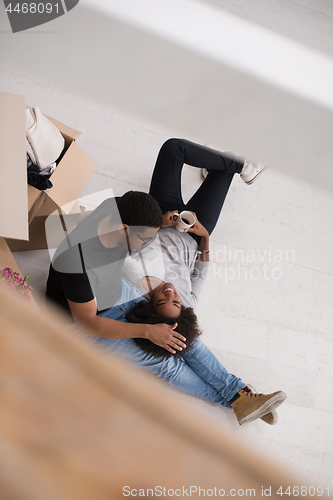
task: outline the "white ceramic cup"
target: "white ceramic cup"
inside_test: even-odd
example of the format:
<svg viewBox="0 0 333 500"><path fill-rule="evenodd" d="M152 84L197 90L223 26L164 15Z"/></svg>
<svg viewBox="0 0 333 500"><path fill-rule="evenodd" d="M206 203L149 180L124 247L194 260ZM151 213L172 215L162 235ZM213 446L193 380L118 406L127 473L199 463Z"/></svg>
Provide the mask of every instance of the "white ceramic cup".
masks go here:
<svg viewBox="0 0 333 500"><path fill-rule="evenodd" d="M178 221L179 223L180 224L175 226L176 228L179 232L183 232L194 225L196 220L194 215L191 212L187 211L183 211L179 214L174 214L174 219Z"/></svg>

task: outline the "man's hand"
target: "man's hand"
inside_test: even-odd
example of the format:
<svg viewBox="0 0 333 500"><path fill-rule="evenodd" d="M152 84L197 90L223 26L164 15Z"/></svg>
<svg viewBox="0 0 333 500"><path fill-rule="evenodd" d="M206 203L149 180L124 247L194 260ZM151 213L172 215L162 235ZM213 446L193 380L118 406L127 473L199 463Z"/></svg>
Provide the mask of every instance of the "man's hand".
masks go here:
<svg viewBox="0 0 333 500"><path fill-rule="evenodd" d="M180 351L184 348L186 348L186 343L185 345L186 338L174 330L177 326L177 322L173 325L168 325L164 323L159 324L151 325L144 325L149 328L149 329L147 338L152 342L162 347L173 354L176 353L175 349Z"/></svg>
<svg viewBox="0 0 333 500"><path fill-rule="evenodd" d="M163 228L175 225L179 225L180 224L177 218L176 221L173 216L175 215L173 214L178 214L178 210L170 210L172 211L167 211L163 216L163 224L161 227Z"/></svg>

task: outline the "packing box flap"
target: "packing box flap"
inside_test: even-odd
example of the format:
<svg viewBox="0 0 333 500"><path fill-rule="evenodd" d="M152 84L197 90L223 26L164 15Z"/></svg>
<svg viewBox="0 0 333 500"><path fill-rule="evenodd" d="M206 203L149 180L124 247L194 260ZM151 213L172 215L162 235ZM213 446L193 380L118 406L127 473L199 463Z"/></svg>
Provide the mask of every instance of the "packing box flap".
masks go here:
<svg viewBox="0 0 333 500"><path fill-rule="evenodd" d="M7 267L11 268L14 272L18 272L19 273L21 277L23 277L19 268L10 250L9 249L5 239L1 237L0 238L0 270L1 270Z"/></svg>
<svg viewBox="0 0 333 500"><path fill-rule="evenodd" d="M1 176L0 189L0 236L28 240L28 212L27 189L26 156L26 134L25 101L24 97L14 95L6 93L0 93L0 172Z"/></svg>
<svg viewBox="0 0 333 500"><path fill-rule="evenodd" d="M76 140L81 134L82 133L72 128L53 118L47 115L43 115L47 118L54 124L63 135L68 135L71 139Z"/></svg>
<svg viewBox="0 0 333 500"><path fill-rule="evenodd" d="M28 190L28 211L29 213L34 204L40 196L41 193L40 190L39 190L32 186L28 184L27 186Z"/></svg>
<svg viewBox="0 0 333 500"><path fill-rule="evenodd" d="M85 152L73 141L63 157L59 165L61 168L57 167L51 177L53 185L51 189L46 190L48 197L52 199L59 207L63 207L69 203L77 199L90 177L95 167L95 165Z"/></svg>

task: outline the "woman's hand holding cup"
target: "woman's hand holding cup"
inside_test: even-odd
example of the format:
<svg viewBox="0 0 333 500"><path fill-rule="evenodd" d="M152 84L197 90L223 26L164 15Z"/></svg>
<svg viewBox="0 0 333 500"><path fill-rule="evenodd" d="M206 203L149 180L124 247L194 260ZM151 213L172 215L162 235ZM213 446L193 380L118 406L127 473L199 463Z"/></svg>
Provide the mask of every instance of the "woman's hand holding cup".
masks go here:
<svg viewBox="0 0 333 500"><path fill-rule="evenodd" d="M194 216L195 220L194 224L190 227L185 229L185 232L192 232L198 236L202 237L206 238L205 237L209 239L209 235L207 229L201 224L196 215L194 212L192 212L190 213Z"/></svg>
<svg viewBox="0 0 333 500"><path fill-rule="evenodd" d="M163 216L163 227L176 226L176 229L180 232L192 232L202 237L209 237L208 232L204 226L200 223L195 213L190 211L183 211L180 213L176 210L172 210L166 212Z"/></svg>

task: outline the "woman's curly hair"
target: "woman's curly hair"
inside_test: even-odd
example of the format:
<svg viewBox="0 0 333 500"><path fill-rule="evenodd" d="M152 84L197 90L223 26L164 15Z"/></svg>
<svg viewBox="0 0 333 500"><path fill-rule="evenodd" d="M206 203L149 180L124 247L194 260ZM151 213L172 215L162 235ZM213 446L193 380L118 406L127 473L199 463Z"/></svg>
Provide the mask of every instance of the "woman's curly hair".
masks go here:
<svg viewBox="0 0 333 500"><path fill-rule="evenodd" d="M201 333L197 321L197 317L192 308L181 306L181 310L180 315L176 318L172 318L156 314L151 303L146 301L141 301L135 305L135 306L127 316L127 320L132 323L139 323L152 324L165 323L171 325L177 322L177 326L175 330L186 338L186 347L181 351L176 350L176 354L173 354L162 347L157 345L149 340L142 338L135 338L134 341L146 352L155 356L161 357L180 356L189 350Z"/></svg>

